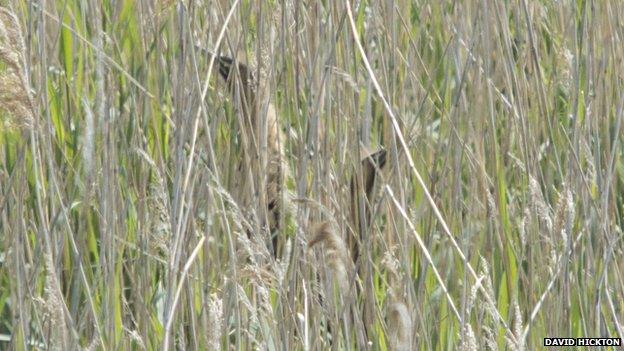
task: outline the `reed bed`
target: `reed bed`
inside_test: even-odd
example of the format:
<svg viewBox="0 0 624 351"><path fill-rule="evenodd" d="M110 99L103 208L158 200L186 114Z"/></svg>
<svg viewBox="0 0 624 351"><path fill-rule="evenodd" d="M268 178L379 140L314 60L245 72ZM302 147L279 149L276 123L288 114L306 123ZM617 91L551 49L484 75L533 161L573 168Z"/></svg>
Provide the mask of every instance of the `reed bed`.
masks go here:
<svg viewBox="0 0 624 351"><path fill-rule="evenodd" d="M305 1L15 1L1 0L0 13L0 349L29 350L532 350L542 348L544 337L624 337L624 163L621 137L624 112L624 6L616 1L535 1L525 0ZM223 79L218 60L205 49L245 64L254 79L252 107L242 81ZM377 163L370 155L384 155Z"/></svg>

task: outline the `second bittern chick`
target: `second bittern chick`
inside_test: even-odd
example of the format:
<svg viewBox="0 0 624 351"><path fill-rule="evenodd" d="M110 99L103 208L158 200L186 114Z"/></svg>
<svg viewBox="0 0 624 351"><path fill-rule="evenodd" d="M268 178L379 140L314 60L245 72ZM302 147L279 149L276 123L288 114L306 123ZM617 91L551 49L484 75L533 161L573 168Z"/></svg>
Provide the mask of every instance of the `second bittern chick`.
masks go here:
<svg viewBox="0 0 624 351"><path fill-rule="evenodd" d="M275 109L271 103L263 104L270 99L261 93L267 89L259 89L258 83L249 67L227 56L217 56L217 60L220 76L224 79L233 98L238 102L241 115L241 131L247 138L247 144L242 147L247 156L241 158L237 168L235 193L238 193L238 199L244 207L251 208L253 193L252 189L260 184L261 174L267 175L264 190L269 231L272 238L272 249L274 256L278 256L278 248L280 232L282 228L282 217L284 177L285 169L283 151L283 139ZM266 152L266 167L262 167L259 161L264 152ZM266 145L261 141L266 135ZM245 171L250 168L251 174ZM253 181L254 187L250 186Z"/></svg>
<svg viewBox="0 0 624 351"><path fill-rule="evenodd" d="M361 244L364 239L364 236L371 224L372 216L370 205L372 198L375 182L378 177L380 171L386 163L386 150L380 149L374 152L363 151L361 157L361 176L355 173L352 177L350 186L351 194L351 213L352 223L356 232L355 235L348 235L349 248L354 262L356 264L361 254ZM360 196L364 196L362 203L360 200ZM363 210L359 205L364 204Z"/></svg>

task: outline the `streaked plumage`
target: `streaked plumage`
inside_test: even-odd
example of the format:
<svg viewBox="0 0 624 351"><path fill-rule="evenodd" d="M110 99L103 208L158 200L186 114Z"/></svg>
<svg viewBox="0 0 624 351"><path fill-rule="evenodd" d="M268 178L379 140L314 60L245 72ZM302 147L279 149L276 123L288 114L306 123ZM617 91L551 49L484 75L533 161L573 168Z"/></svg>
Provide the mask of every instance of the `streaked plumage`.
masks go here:
<svg viewBox="0 0 624 351"><path fill-rule="evenodd" d="M266 134L266 145L267 161L265 169L261 169L258 161L258 167L252 167L251 174L254 184L261 179L259 172L264 172L266 179L265 189L268 223L268 228L272 237L272 248L274 256L278 255L279 232L282 227L282 213L284 173L285 169L283 162L282 137L276 112L274 107L269 101L268 106L263 106L264 99L258 96L260 93L258 83L249 67L227 56L216 56L220 76L225 80L229 91L234 99L240 99L240 112L242 116L243 132L251 139L243 149L248 159L256 160L263 151L259 139L264 131ZM234 193L239 205L246 209L253 208L252 200L253 194L246 169L251 166L245 162L246 157L241 157L237 169ZM262 119L266 117L266 124Z"/></svg>

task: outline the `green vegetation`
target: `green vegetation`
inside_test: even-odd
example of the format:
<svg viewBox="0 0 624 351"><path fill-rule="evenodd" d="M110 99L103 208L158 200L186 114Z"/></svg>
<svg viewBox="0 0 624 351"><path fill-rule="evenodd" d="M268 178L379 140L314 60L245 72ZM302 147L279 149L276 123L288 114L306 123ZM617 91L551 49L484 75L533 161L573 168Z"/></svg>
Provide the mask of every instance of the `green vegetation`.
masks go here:
<svg viewBox="0 0 624 351"><path fill-rule="evenodd" d="M624 112L624 7L616 1L471 0L359 1L75 1L26 2L1 0L0 21L0 349L179 350L364 350L540 350L544 337L624 337L624 167L622 135ZM240 96L230 94L216 66L196 45L247 61L258 79L257 87L276 109L285 174L278 260L270 252L267 227L267 132L245 132ZM372 220L360 245L360 259L353 264L346 241L359 227L353 224L351 183L363 170L360 153L383 148L388 154L368 201ZM241 179L249 179L257 191L241 193ZM246 145L259 145L256 156L245 152Z"/></svg>

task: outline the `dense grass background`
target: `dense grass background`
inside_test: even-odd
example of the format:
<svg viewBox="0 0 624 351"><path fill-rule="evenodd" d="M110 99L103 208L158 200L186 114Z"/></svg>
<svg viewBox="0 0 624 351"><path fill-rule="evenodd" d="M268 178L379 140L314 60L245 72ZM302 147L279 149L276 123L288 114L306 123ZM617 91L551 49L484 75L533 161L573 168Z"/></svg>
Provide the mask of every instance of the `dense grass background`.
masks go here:
<svg viewBox="0 0 624 351"><path fill-rule="evenodd" d="M0 34L0 102L0 341L0 349L260 349L264 350L329 349L419 350L538 349L546 336L624 337L624 264L623 255L624 169L621 138L624 103L624 5L616 1L532 1L528 0L416 1L184 1L4 1ZM246 59L255 69L278 113L288 167L284 258L275 261L257 237L247 238L246 227L259 231L260 202L253 217L231 200L241 142L237 107L194 44L213 49L219 41L221 52ZM306 246L319 222L329 221L336 234L344 238L349 229L350 179L359 169L360 147L387 149L388 161L372 199L375 220L367 239L360 280L367 294L356 295L355 279L341 280L338 246L328 242L310 249ZM357 312L368 308L375 312L367 341Z"/></svg>

